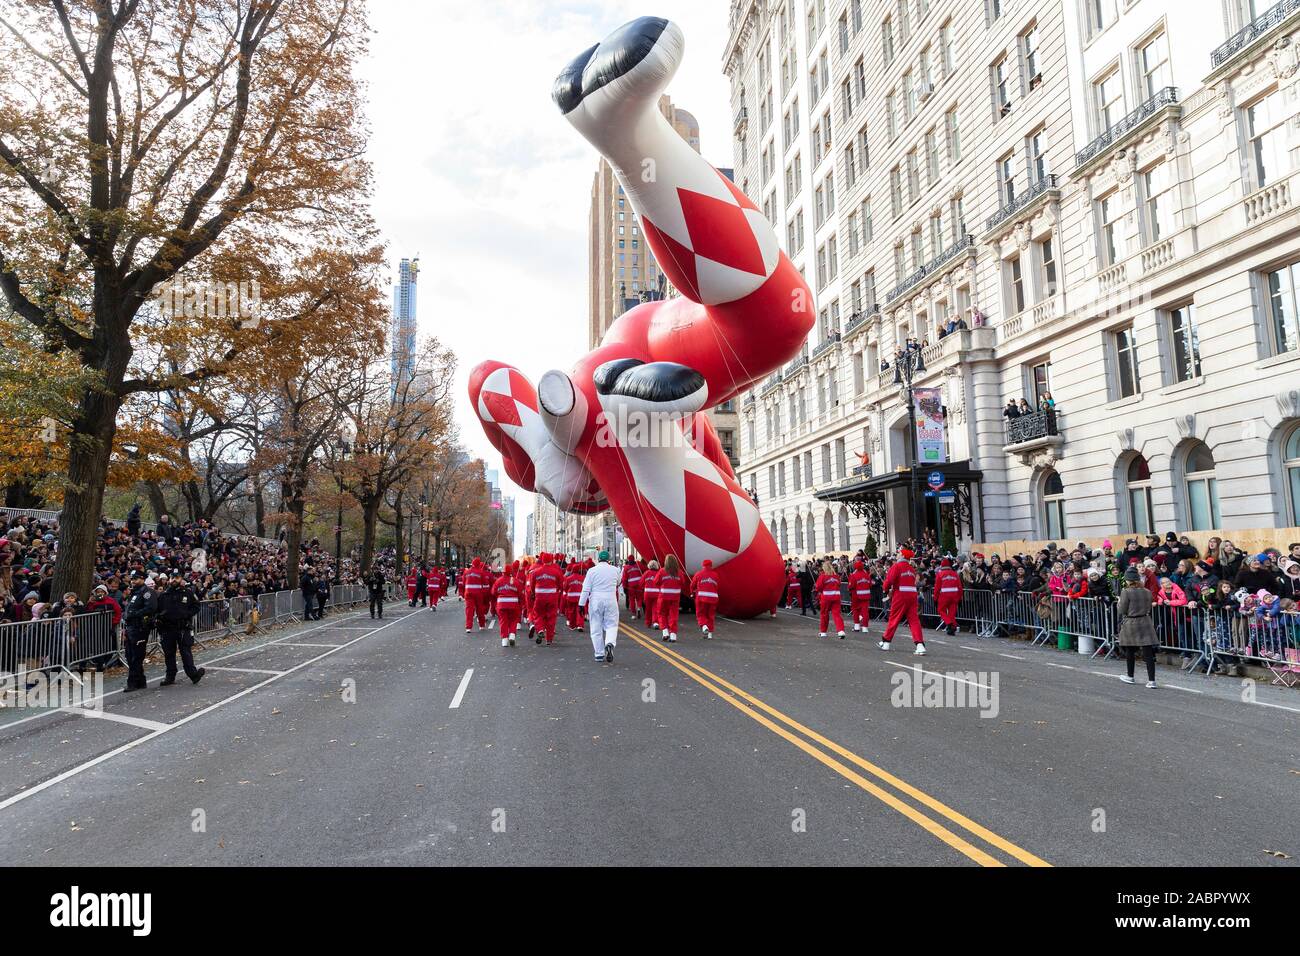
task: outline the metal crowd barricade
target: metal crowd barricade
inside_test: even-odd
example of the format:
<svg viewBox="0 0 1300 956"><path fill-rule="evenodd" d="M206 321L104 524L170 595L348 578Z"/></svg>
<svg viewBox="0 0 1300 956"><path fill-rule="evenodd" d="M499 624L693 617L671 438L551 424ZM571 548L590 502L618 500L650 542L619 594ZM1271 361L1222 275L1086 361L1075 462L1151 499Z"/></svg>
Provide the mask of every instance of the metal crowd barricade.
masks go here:
<svg viewBox="0 0 1300 956"><path fill-rule="evenodd" d="M1153 624L1160 648L1181 655L1184 660L1184 669L1193 670L1203 663L1209 664L1211 656L1204 639L1205 620L1199 608L1183 605L1158 604L1152 608Z"/></svg>
<svg viewBox="0 0 1300 956"><path fill-rule="evenodd" d="M89 664L106 666L117 653L117 630L113 627L111 614L103 611L62 618L49 618L36 621L19 622L0 625L0 672L21 675L44 671L83 669Z"/></svg>

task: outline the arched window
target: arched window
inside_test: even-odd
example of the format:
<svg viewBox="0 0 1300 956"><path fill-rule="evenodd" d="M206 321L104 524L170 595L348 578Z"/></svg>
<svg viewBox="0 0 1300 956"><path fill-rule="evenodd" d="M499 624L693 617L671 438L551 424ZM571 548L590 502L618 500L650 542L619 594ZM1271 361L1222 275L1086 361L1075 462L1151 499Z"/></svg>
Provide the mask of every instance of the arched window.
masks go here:
<svg viewBox="0 0 1300 956"><path fill-rule="evenodd" d="M808 517L807 527L808 545L808 552L815 555L817 550L816 522L814 517L811 513Z"/></svg>
<svg viewBox="0 0 1300 956"><path fill-rule="evenodd" d="M1208 447L1200 442L1196 442L1187 453L1184 466L1190 530L1216 529L1220 527L1220 519L1214 458Z"/></svg>
<svg viewBox="0 0 1300 956"><path fill-rule="evenodd" d="M1129 463L1126 476L1126 488L1129 507L1130 531L1139 534L1154 534L1154 526L1152 514L1151 479L1149 464L1143 456L1137 454Z"/></svg>
<svg viewBox="0 0 1300 956"><path fill-rule="evenodd" d="M834 550L835 546L834 519L829 508L825 512L823 518L823 537L825 544L825 548L828 552Z"/></svg>
<svg viewBox="0 0 1300 956"><path fill-rule="evenodd" d="M797 551L803 551L804 545L803 520L801 516L796 515L795 522L795 546Z"/></svg>
<svg viewBox="0 0 1300 956"><path fill-rule="evenodd" d="M1065 494L1062 479L1055 470L1046 473L1043 484L1044 530L1050 539L1061 539L1066 533L1065 510Z"/></svg>
<svg viewBox="0 0 1300 956"><path fill-rule="evenodd" d="M1291 508L1291 521L1293 525L1300 525L1300 425L1296 425L1291 431L1283 445L1283 467L1289 491L1289 497Z"/></svg>
<svg viewBox="0 0 1300 956"><path fill-rule="evenodd" d="M786 519L783 516L780 522L780 549L783 554L789 553L789 548L788 531Z"/></svg>
<svg viewBox="0 0 1300 956"><path fill-rule="evenodd" d="M838 516L839 549L846 552L850 550L848 519L848 511L846 507L841 506Z"/></svg>

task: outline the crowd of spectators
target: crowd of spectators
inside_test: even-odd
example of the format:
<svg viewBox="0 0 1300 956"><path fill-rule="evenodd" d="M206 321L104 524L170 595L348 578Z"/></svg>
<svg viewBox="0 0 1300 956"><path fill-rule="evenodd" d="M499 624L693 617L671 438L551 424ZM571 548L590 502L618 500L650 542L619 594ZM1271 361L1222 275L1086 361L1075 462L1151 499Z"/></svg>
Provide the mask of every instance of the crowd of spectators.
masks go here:
<svg viewBox="0 0 1300 956"><path fill-rule="evenodd" d="M207 519L178 524L164 514L154 528L143 528L136 505L125 522L101 521L96 534L95 566L90 595L51 593L59 530L57 519L22 514L0 517L0 623L21 622L103 609L113 613L115 626L120 620L132 574L140 572L148 583L179 577L200 600L250 598L287 589L289 552L286 543L223 533ZM328 594L330 584L335 583L335 555L315 538L303 543L297 558L300 586ZM359 584L362 578L355 554L344 554L336 583ZM374 563L391 579L395 573L396 556L392 548L377 553Z"/></svg>
<svg viewBox="0 0 1300 956"><path fill-rule="evenodd" d="M1200 608L1267 624L1280 623L1286 635L1300 635L1300 542L1250 553L1237 549L1231 540L1212 537L1202 553L1187 536L1168 532L1163 539L1155 534L1127 539L1118 549L1108 539L1099 550L1080 542L1073 547L1050 544L1033 554L945 554L929 535L921 543L905 542L914 552L923 592L932 592L934 574L943 558L950 557L959 571L964 590L1026 596L1032 606L1042 607L1044 620L1057 620L1067 603L1086 597L1110 606L1120 597L1126 571L1135 568L1157 608ZM884 602L879 583L896 558L892 553L871 559L861 550L855 556L828 556L815 560L786 562L800 581L804 614L813 607L813 586L823 561L829 561L836 573L845 578L860 560L876 581L871 602L877 608Z"/></svg>

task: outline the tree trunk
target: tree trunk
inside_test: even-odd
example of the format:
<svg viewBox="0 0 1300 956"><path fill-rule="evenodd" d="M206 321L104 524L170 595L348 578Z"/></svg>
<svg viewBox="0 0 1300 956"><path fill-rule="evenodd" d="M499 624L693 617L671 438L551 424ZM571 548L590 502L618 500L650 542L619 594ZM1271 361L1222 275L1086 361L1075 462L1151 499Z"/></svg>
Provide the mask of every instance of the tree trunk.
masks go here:
<svg viewBox="0 0 1300 956"><path fill-rule="evenodd" d="M379 509L382 502L382 496L376 495L368 501L363 509L363 537L361 557L361 571L362 575L368 572L373 557Z"/></svg>
<svg viewBox="0 0 1300 956"><path fill-rule="evenodd" d="M151 508L153 511L155 523L160 518L163 513L167 513L167 505L161 488L157 482L146 482L146 488Z"/></svg>
<svg viewBox="0 0 1300 956"><path fill-rule="evenodd" d="M265 517L266 509L263 488L261 481L257 479L254 483L254 493L253 497L255 520L255 535L262 538L266 537Z"/></svg>
<svg viewBox="0 0 1300 956"><path fill-rule="evenodd" d="M70 437L68 472L60 521L59 545L51 593L57 596L72 590L83 600L88 598L95 566L97 532L102 512L104 494L120 398L106 390L91 389L81 399Z"/></svg>
<svg viewBox="0 0 1300 956"><path fill-rule="evenodd" d="M395 524L394 522L396 551L399 565L401 564L405 555L404 547L403 534L404 527L403 520L403 495L400 491L396 496L394 506Z"/></svg>
<svg viewBox="0 0 1300 956"><path fill-rule="evenodd" d="M285 491L285 509L291 516L287 523L286 545L288 550L286 556L287 586L289 590L295 590L300 586L299 565L305 505L300 492L289 487Z"/></svg>

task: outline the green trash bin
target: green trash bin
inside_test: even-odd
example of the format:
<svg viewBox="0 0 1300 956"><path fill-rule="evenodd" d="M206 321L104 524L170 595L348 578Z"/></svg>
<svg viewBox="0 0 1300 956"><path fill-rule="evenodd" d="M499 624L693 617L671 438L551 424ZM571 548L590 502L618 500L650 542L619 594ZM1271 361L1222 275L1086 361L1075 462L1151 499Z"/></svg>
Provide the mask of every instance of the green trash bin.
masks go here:
<svg viewBox="0 0 1300 956"><path fill-rule="evenodd" d="M1072 636L1062 629L1058 629L1057 636L1057 645L1058 649L1067 651L1072 649Z"/></svg>

